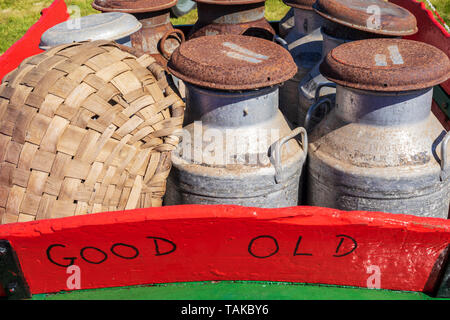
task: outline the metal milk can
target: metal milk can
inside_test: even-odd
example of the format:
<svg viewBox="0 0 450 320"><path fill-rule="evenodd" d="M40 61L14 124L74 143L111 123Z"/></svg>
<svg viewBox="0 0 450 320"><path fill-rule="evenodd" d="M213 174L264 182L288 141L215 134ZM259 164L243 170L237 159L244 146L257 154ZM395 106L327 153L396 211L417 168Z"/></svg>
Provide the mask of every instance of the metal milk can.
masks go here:
<svg viewBox="0 0 450 320"><path fill-rule="evenodd" d="M344 43L359 40L375 38L398 37L417 33L417 23L415 17L409 11L394 4L380 0L317 0L313 7L316 13L324 18L324 24L321 30L323 37L322 59L301 81L299 85L299 113L298 124L303 126L309 108L321 97L330 98L325 105L330 108L334 105L335 91L335 85L320 74L319 67L322 60L332 49ZM318 118L314 116L318 105L322 108L323 104L319 104L310 111L310 123L313 127Z"/></svg>
<svg viewBox="0 0 450 320"><path fill-rule="evenodd" d="M337 84L336 105L314 129L311 134L308 155L307 200L309 205L328 207L345 210L379 211L429 217L447 218L449 207L450 170L448 164L450 153L448 146L450 136L431 111L433 86L443 82L450 77L450 63L447 55L435 47L416 41L397 39L370 39L343 44L330 52L319 69L325 77Z"/></svg>
<svg viewBox="0 0 450 320"><path fill-rule="evenodd" d="M131 47L131 43L130 36L140 30L142 26L140 22L131 14L115 12L84 16L78 19L69 20L58 24L47 30L42 35L40 41L39 48L43 50L47 50L51 47L63 44L91 40L112 40L120 44Z"/></svg>
<svg viewBox="0 0 450 320"><path fill-rule="evenodd" d="M196 0L198 12L198 20L193 27L188 36L189 39L207 35L226 34L233 34L253 36L271 40L275 37L275 32L264 16L265 10L265 0Z"/></svg>
<svg viewBox="0 0 450 320"><path fill-rule="evenodd" d="M180 145L172 154L173 167L168 180L165 204L233 204L254 207L279 207L294 206L298 204L300 179L307 152L307 140L306 131L302 128L291 129L278 108L278 84L292 77L296 72L296 66L288 52L280 46L268 40L253 37L237 35L218 35L195 38L183 44L174 53L168 64L168 70L186 83L186 101L185 124Z"/></svg>
<svg viewBox="0 0 450 320"><path fill-rule="evenodd" d="M288 12L286 14L280 21L278 25L278 33L282 38L286 37L289 32L291 31L295 24L294 12L294 8L290 8Z"/></svg>
<svg viewBox="0 0 450 320"><path fill-rule="evenodd" d="M104 12L125 12L133 14L139 21L142 25L141 31L134 33L131 37L131 42L133 47L138 50L149 54L155 58L161 65L166 66L167 62L172 52L178 47L180 43L184 41L184 33L178 29L174 29L170 21L170 8L176 5L177 0L131 0L125 1L103 0L94 0L92 7L97 10Z"/></svg>
<svg viewBox="0 0 450 320"><path fill-rule="evenodd" d="M287 5L293 8L294 12L294 27L290 30L285 39L289 44L311 33L322 26L322 18L314 12L313 7L312 7L316 0L284 0L283 2Z"/></svg>
<svg viewBox="0 0 450 320"><path fill-rule="evenodd" d="M298 111L299 92L298 87L301 80L321 59L322 55L322 42L323 38L320 29L323 19L317 14L313 10L312 6L315 0L285 0L284 3L294 8L294 18L295 24L286 37L284 45L289 51L294 59L298 68L297 74L291 79L287 81L280 87L279 100L280 109L287 118L295 125L297 125L299 116Z"/></svg>

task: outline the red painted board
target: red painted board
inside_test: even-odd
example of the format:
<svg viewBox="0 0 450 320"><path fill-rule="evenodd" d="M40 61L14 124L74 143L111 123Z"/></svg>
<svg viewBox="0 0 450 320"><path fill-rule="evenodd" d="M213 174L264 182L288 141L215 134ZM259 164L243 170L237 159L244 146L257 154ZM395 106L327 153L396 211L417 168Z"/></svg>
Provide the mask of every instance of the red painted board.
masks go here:
<svg viewBox="0 0 450 320"><path fill-rule="evenodd" d="M69 16L65 2L62 0L55 0L50 7L43 9L41 17L26 33L26 34L7 50L4 54L0 56L0 80L8 73L18 67L21 62L27 57L41 53L43 50L39 49L39 45L41 36L46 30L57 24L67 20Z"/></svg>
<svg viewBox="0 0 450 320"><path fill-rule="evenodd" d="M439 256L450 242L450 220L365 212L349 212L313 207L297 207L278 209L249 208L236 206L208 206L192 205L142 209L122 212L102 213L65 218L4 225L0 226L0 239L9 239L18 255L26 279L33 294L68 290L67 283L77 284L72 269L68 275L67 266L72 263L80 268L80 289L191 281L233 280L280 281L342 285L365 287L379 279L379 288L430 292L436 285L437 271L441 266L435 266Z"/></svg>
<svg viewBox="0 0 450 320"><path fill-rule="evenodd" d="M446 30L435 18L432 12L426 8L425 3L414 0L389 0L393 3L403 7L415 15L417 22L419 31L414 35L405 37L403 38L424 42L435 46L443 51L450 57L450 34ZM440 85L450 96L450 79Z"/></svg>

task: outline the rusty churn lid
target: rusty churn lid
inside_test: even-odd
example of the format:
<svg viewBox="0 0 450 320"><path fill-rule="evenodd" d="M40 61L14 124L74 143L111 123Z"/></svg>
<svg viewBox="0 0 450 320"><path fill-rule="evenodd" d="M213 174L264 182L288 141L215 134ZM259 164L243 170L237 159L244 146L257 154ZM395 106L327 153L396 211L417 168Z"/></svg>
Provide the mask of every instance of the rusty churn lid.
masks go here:
<svg viewBox="0 0 450 320"><path fill-rule="evenodd" d="M407 10L395 4L381 0L317 0L313 6L315 11L324 18L333 22L355 29L377 34L393 36L401 36L415 34L417 31L417 22L415 16Z"/></svg>
<svg viewBox="0 0 450 320"><path fill-rule="evenodd" d="M317 1L315 0L283 0L283 2L287 5L291 7L296 8L307 10L313 10L313 4Z"/></svg>
<svg viewBox="0 0 450 320"><path fill-rule="evenodd" d="M111 0L93 0L92 7L97 10L104 12L112 11L119 12L137 13L148 12L152 12L167 9L172 7L176 5L178 0L125 0L121 1Z"/></svg>
<svg viewBox="0 0 450 320"><path fill-rule="evenodd" d="M0 89L0 105L4 111L0 116L0 223L20 222L77 215L97 212L161 206L171 165L170 152L176 148L178 140L174 133L180 129L183 121L184 103L167 82L166 74L153 58L147 55L137 57L120 49L118 45L109 41L100 40L58 46L24 60L19 67L4 77Z"/></svg>
<svg viewBox="0 0 450 320"><path fill-rule="evenodd" d="M81 17L78 21L70 20L58 24L44 32L39 45L40 49L46 50L51 47L64 44L89 40L113 40L122 43L129 41L129 36L141 29L142 24L131 14L120 12L109 12L105 13L95 14Z"/></svg>
<svg viewBox="0 0 450 320"><path fill-rule="evenodd" d="M173 54L168 64L169 71L177 77L189 83L208 88L226 90L250 90L279 84L293 77L297 71L297 67L292 57L288 51L276 43L261 38L239 35L214 35L195 38L180 45Z"/></svg>
<svg viewBox="0 0 450 320"><path fill-rule="evenodd" d="M346 43L334 49L329 53L320 67L320 72L331 81L343 86L365 90L391 92L417 90L431 87L447 80L450 76L450 61L446 54L437 48L422 42L400 39L369 39Z"/></svg>
<svg viewBox="0 0 450 320"><path fill-rule="evenodd" d="M195 0L195 2L206 3L206 4L227 5L238 5L251 4L263 2L267 1L265 0Z"/></svg>

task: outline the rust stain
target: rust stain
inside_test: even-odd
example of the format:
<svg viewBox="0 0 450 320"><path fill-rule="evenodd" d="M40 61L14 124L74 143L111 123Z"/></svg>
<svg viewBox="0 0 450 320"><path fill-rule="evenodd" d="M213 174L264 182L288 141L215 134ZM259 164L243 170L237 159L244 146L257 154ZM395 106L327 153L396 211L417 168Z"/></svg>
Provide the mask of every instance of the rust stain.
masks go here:
<svg viewBox="0 0 450 320"><path fill-rule="evenodd" d="M264 16L265 9L264 2L259 1L245 4L236 4L234 1L227 3L212 1L208 2L198 2L197 5L199 19L193 27L188 37L190 39L207 35L224 34L240 34L256 36L272 40L275 32Z"/></svg>
<svg viewBox="0 0 450 320"><path fill-rule="evenodd" d="M118 12L137 13L148 12L152 12L170 8L176 5L178 0L96 0L92 3L92 7L97 10L104 12L113 11Z"/></svg>
<svg viewBox="0 0 450 320"><path fill-rule="evenodd" d="M386 92L408 91L428 88L446 81L450 76L450 61L445 53L433 46L420 42L401 39L367 39L343 44L330 52L320 67L320 71L326 78L343 86L359 89Z"/></svg>
<svg viewBox="0 0 450 320"><path fill-rule="evenodd" d="M217 35L196 38L183 43L173 54L168 64L168 70L183 81L208 88L226 90L247 90L267 87L281 83L293 77L297 71L297 67L289 52L274 42L258 38L238 35Z"/></svg>
<svg viewBox="0 0 450 320"><path fill-rule="evenodd" d="M291 7L312 11L313 9L313 4L317 1L315 0L283 0L283 2L287 5Z"/></svg>
<svg viewBox="0 0 450 320"><path fill-rule="evenodd" d="M324 18L330 21L352 28L372 33L395 36L402 36L414 34L418 31L417 26L417 21L414 15L407 10L395 4L381 0L317 0L313 6L315 11Z"/></svg>

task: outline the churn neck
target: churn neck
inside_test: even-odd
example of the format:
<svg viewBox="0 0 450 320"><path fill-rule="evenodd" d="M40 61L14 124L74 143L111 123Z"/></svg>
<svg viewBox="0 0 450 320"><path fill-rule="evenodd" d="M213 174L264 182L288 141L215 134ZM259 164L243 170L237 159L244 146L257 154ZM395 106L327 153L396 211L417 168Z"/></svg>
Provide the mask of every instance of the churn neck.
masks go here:
<svg viewBox="0 0 450 320"><path fill-rule="evenodd" d="M301 36L303 36L311 33L322 26L322 18L312 10L303 9L299 8L294 8L294 17L295 23L294 27L297 32Z"/></svg>
<svg viewBox="0 0 450 320"><path fill-rule="evenodd" d="M133 13L134 16L142 23L143 27L143 28L150 27L154 27L167 24L170 23L170 9L164 9L157 11L149 12L137 13Z"/></svg>
<svg viewBox="0 0 450 320"><path fill-rule="evenodd" d="M275 117L278 109L278 85L255 90L236 91L214 90L186 83L186 108L184 126L197 121L202 121L202 125L208 125L214 127L240 127L249 126L268 121Z"/></svg>
<svg viewBox="0 0 450 320"><path fill-rule="evenodd" d="M340 45L344 43L351 42L359 40L371 39L384 38L400 38L396 36L391 36L383 35L367 32L344 26L334 22L323 19L324 22L321 31L323 35L323 42L322 57L325 58L329 52Z"/></svg>
<svg viewBox="0 0 450 320"><path fill-rule="evenodd" d="M338 85L336 92L336 116L348 123L356 122L380 126L405 125L419 122L427 119L431 112L431 108L433 91L432 88L428 88L420 90L397 92L379 92L362 90L345 87Z"/></svg>
<svg viewBox="0 0 450 320"><path fill-rule="evenodd" d="M198 15L198 22L202 24L209 24L213 23L220 24L238 24L256 21L264 18L265 9L264 2L253 3L249 4L231 5L222 5L198 2L197 1Z"/></svg>

